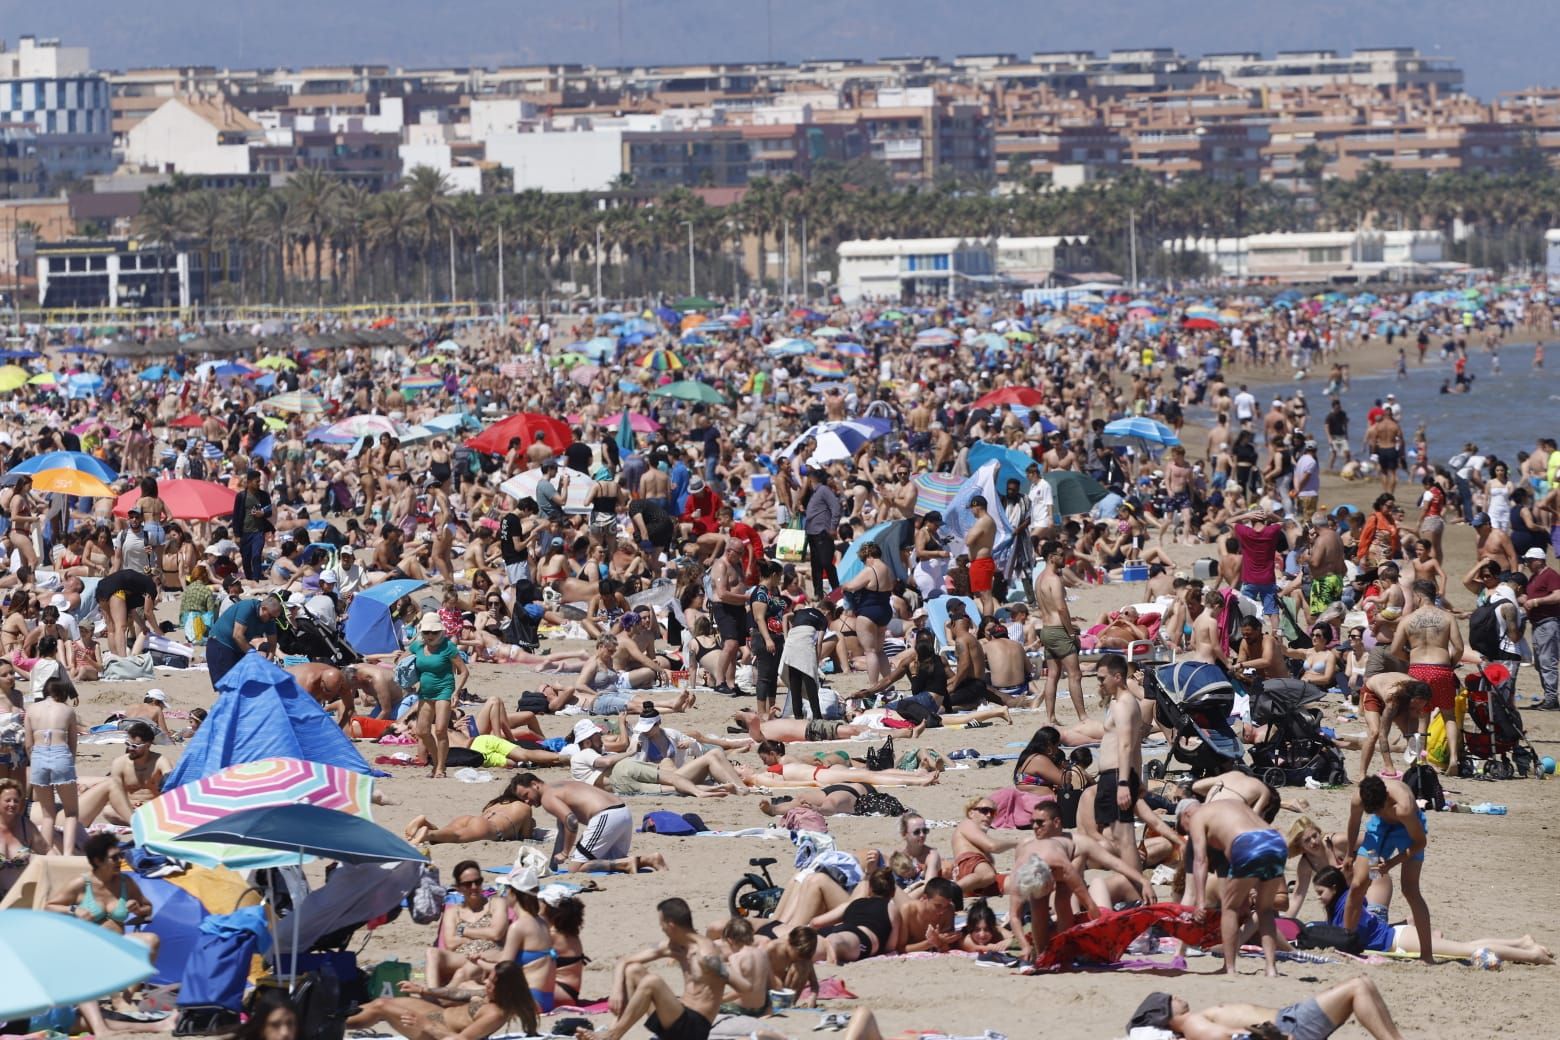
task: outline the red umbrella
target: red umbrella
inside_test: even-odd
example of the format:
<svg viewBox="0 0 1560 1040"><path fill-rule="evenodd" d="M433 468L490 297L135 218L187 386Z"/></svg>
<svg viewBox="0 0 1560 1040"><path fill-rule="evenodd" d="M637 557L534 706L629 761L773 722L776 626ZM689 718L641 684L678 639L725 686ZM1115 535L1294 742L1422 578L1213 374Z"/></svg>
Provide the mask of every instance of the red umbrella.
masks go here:
<svg viewBox="0 0 1560 1040"><path fill-rule="evenodd" d="M1033 407L1044 402L1044 395L1040 390L1027 387L1013 387L1009 386L989 392L974 401L974 407L988 408L1003 405L1015 405L1025 407Z"/></svg>
<svg viewBox="0 0 1560 1040"><path fill-rule="evenodd" d="M1220 328L1219 324L1214 320L1200 317L1186 319L1182 323L1182 329L1198 331L1213 331Z"/></svg>
<svg viewBox="0 0 1560 1040"><path fill-rule="evenodd" d="M1212 914L1205 923L1196 922L1194 908L1177 904L1160 903L1117 911L1104 910L1099 918L1087 920L1052 936L1043 955L1035 964L1037 970L1068 966L1075 962L1110 964L1119 961L1132 942L1151 926L1157 925L1167 934L1197 947L1213 947L1221 941L1218 915Z"/></svg>
<svg viewBox="0 0 1560 1040"><path fill-rule="evenodd" d="M192 413L180 417L170 422L169 426L173 428L178 428L195 429L203 427L205 419L199 415Z"/></svg>
<svg viewBox="0 0 1560 1040"><path fill-rule="evenodd" d="M205 481L183 479L158 481L158 496L167 507L173 518L185 520L207 520L232 515L236 493L225 486ZM125 516L142 495L138 488L122 494L116 501L114 511L115 516Z"/></svg>
<svg viewBox="0 0 1560 1040"><path fill-rule="evenodd" d="M508 451L511 440L519 438L522 448L528 447L534 442L538 433L543 434L543 441L556 453L562 453L573 441L573 434L567 424L557 418L533 413L520 413L502 420L466 442L473 449L490 454L503 455Z"/></svg>

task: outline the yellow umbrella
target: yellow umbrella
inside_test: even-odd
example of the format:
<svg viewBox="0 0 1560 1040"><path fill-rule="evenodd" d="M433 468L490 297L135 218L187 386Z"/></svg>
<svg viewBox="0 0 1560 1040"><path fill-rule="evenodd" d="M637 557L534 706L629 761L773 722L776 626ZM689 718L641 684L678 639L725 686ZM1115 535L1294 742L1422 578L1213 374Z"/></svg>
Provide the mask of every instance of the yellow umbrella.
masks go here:
<svg viewBox="0 0 1560 1040"><path fill-rule="evenodd" d="M26 384L31 376L27 370L19 366L9 365L0 368L0 392L9 392L17 389Z"/></svg>
<svg viewBox="0 0 1560 1040"><path fill-rule="evenodd" d="M297 366L296 362L287 357L278 355L271 355L263 358L256 362L257 367L276 369L280 368L289 369L295 369Z"/></svg>
<svg viewBox="0 0 1560 1040"><path fill-rule="evenodd" d="M33 476L33 488L38 491L84 497L107 498L115 498L115 492L101 480L89 473L67 468L55 468L40 471Z"/></svg>
<svg viewBox="0 0 1560 1040"><path fill-rule="evenodd" d="M30 378L27 382L32 385L49 386L57 385L59 381L54 373L46 371Z"/></svg>
<svg viewBox="0 0 1560 1040"><path fill-rule="evenodd" d="M276 417L268 416L263 419L265 427L271 430L281 430L287 428L287 422Z"/></svg>

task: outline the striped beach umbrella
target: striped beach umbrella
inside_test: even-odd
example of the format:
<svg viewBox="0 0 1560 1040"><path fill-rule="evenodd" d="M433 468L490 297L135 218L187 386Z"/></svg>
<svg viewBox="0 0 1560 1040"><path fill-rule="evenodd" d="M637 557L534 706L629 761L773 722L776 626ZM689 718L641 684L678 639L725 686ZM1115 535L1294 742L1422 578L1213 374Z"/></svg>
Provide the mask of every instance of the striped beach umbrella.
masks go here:
<svg viewBox="0 0 1560 1040"><path fill-rule="evenodd" d="M673 351L662 348L649 351L640 361L639 368L657 371L674 371L681 370L684 366L682 360Z"/></svg>
<svg viewBox="0 0 1560 1040"><path fill-rule="evenodd" d="M942 473L924 473L913 479L918 491L915 507L916 515L923 515L934 512L946 515L951 503L964 482L964 478Z"/></svg>
<svg viewBox="0 0 1560 1040"><path fill-rule="evenodd" d="M87 453L58 450L44 453L30 458L11 468L10 472L36 475L48 470L69 469L89 474L105 482L117 480L119 475L114 469L101 460Z"/></svg>
<svg viewBox="0 0 1560 1040"><path fill-rule="evenodd" d="M413 375L402 381L401 388L403 394L412 395L432 390L438 390L444 388L444 382L441 378L431 375Z"/></svg>
<svg viewBox="0 0 1560 1040"><path fill-rule="evenodd" d="M845 374L845 368L843 362L835 358L823 357L809 357L803 364L804 371L810 376L827 379L844 378Z"/></svg>
<svg viewBox="0 0 1560 1040"><path fill-rule="evenodd" d="M194 828L244 810L302 803L332 809L372 821L373 777L334 766L288 758L273 758L233 765L197 781L177 787L139 808L132 818L132 832L138 845L205 866L225 865L237 870L298 863L298 853L228 845L177 841L179 836Z"/></svg>
<svg viewBox="0 0 1560 1040"><path fill-rule="evenodd" d="M295 414L319 414L325 411L323 400L316 394L297 390L285 392L260 402L259 407L273 411Z"/></svg>

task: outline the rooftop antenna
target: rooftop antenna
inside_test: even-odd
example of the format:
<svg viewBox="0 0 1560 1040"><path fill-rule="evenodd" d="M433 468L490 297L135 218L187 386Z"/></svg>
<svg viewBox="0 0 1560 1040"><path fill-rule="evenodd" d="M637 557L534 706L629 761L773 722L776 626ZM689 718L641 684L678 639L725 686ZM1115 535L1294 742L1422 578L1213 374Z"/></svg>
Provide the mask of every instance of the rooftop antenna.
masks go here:
<svg viewBox="0 0 1560 1040"><path fill-rule="evenodd" d="M617 63L620 68L625 67L626 63L624 44L624 0L618 0L617 5Z"/></svg>

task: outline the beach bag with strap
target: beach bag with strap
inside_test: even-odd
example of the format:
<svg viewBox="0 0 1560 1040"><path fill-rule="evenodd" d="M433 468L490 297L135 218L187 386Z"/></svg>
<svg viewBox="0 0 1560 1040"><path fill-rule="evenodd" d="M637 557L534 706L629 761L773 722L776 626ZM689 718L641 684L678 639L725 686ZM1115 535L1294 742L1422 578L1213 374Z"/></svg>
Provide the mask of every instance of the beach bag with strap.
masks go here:
<svg viewBox="0 0 1560 1040"><path fill-rule="evenodd" d="M1501 627L1498 610L1504 600L1492 600L1476 607L1469 619L1467 645L1487 660L1499 661L1520 659L1519 655L1508 653L1501 647Z"/></svg>
<svg viewBox="0 0 1560 1040"><path fill-rule="evenodd" d="M1403 781L1410 789L1417 801L1423 803L1426 809L1432 811L1445 811L1447 802L1435 768L1425 763L1420 763L1409 768L1403 775Z"/></svg>
<svg viewBox="0 0 1560 1040"><path fill-rule="evenodd" d="M879 771L893 769L896 764L893 739L890 735L880 749L868 749L864 756L867 768L874 771Z"/></svg>
<svg viewBox="0 0 1560 1040"><path fill-rule="evenodd" d="M896 797L881 791L873 790L857 798L854 816L881 816L898 818L907 811L905 805Z"/></svg>
<svg viewBox="0 0 1560 1040"><path fill-rule="evenodd" d="M807 554L807 540L805 532L799 523L794 523L780 531L775 543L775 559L783 563L795 563L805 561Z"/></svg>

